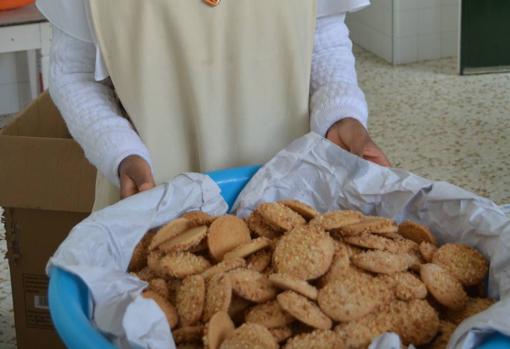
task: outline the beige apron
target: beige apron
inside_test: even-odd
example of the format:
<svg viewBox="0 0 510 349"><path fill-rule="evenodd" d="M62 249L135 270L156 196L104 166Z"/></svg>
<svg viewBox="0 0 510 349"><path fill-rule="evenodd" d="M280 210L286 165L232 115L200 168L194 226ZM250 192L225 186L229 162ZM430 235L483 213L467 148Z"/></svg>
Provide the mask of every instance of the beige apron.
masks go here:
<svg viewBox="0 0 510 349"><path fill-rule="evenodd" d="M158 184L186 171L202 172L224 168L265 162L294 139L309 131L309 88L316 13L316 0L224 0L216 7L209 7L201 0L89 0L96 34L109 72L117 93L133 124L150 151L155 179ZM103 176L98 176L95 209L101 208L119 200L119 189L109 184Z"/></svg>

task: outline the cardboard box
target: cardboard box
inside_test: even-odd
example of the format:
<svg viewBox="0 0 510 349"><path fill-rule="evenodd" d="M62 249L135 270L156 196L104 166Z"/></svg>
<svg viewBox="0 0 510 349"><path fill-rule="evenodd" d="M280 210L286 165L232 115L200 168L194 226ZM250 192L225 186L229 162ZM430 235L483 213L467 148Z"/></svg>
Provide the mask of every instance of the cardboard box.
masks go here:
<svg viewBox="0 0 510 349"><path fill-rule="evenodd" d="M86 217L90 212L93 203L96 171L85 158L80 146L72 139L58 111L52 102L48 93L44 93L20 114L5 128L0 131L0 204L4 209L9 264L10 268L18 349L49 348L64 348L53 327L47 305L47 291L48 279L45 273L45 267L49 258L74 225Z"/></svg>

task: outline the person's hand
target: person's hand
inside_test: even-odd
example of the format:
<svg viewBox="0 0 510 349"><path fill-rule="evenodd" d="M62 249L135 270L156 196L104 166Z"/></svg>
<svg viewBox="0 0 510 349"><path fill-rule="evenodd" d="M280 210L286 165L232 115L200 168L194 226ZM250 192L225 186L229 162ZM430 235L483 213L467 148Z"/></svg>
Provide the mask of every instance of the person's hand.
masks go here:
<svg viewBox="0 0 510 349"><path fill-rule="evenodd" d="M122 160L119 166L120 194L122 199L153 188L155 184L150 166L142 157L135 155L131 155Z"/></svg>
<svg viewBox="0 0 510 349"><path fill-rule="evenodd" d="M357 120L353 118L345 118L334 124L328 131L326 135L327 139L344 149L358 156L383 166L390 167L391 165L388 159L384 153L372 140L364 126Z"/></svg>

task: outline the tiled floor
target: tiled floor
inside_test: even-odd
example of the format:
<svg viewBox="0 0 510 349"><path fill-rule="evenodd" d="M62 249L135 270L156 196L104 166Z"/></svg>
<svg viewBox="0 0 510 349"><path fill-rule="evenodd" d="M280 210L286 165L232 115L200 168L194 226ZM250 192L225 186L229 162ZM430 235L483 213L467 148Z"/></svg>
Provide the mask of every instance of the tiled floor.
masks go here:
<svg viewBox="0 0 510 349"><path fill-rule="evenodd" d="M386 152L395 166L409 170L428 178L448 181L492 199L500 204L510 203L510 117L510 74L463 77L456 75L455 58L394 67L356 47L355 52L358 59L359 80L367 96L371 113L369 125L373 137ZM15 349L14 338L12 303L7 262L2 259L0 263L0 348ZM0 228L0 257L5 254L4 228Z"/></svg>

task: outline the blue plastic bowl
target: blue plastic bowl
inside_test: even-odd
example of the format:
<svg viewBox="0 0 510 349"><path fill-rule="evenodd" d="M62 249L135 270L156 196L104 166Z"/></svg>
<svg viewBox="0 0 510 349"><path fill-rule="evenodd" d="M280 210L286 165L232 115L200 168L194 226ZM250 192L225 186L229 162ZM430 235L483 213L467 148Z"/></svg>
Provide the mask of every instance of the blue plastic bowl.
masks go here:
<svg viewBox="0 0 510 349"><path fill-rule="evenodd" d="M87 286L77 277L59 268L54 267L50 272L49 292L49 308L54 325L60 337L67 347L73 349L115 349L114 345L91 324L89 317L89 296ZM255 173L261 166L249 166L212 172L207 174L221 187L221 193L230 208L240 192ZM510 348L510 338L498 333L487 338L479 348L484 349L497 349Z"/></svg>

